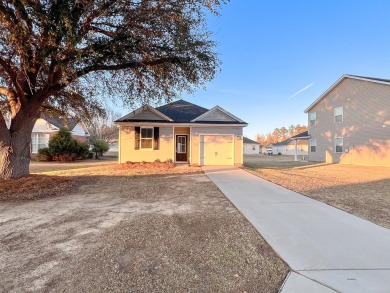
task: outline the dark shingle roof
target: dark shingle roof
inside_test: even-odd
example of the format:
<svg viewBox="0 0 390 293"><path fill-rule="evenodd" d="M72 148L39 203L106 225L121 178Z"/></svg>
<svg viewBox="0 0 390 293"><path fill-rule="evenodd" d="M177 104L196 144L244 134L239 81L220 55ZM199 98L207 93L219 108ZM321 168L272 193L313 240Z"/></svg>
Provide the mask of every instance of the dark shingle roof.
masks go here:
<svg viewBox="0 0 390 293"><path fill-rule="evenodd" d="M286 145L288 145L291 141L290 137L289 139L283 140L285 141L278 142L273 144L273 146Z"/></svg>
<svg viewBox="0 0 390 293"><path fill-rule="evenodd" d="M259 143L246 137L243 138L243 143L257 144Z"/></svg>
<svg viewBox="0 0 390 293"><path fill-rule="evenodd" d="M183 100L179 100L156 108L158 111L169 117L176 122L183 123L187 123L199 116L205 113L210 110L199 106Z"/></svg>
<svg viewBox="0 0 390 293"><path fill-rule="evenodd" d="M193 120L206 113L210 111L209 109L199 106L181 99L181 100L176 101L156 108L152 108L173 120L161 120L139 119L134 119L133 117L136 112L143 110L141 108L115 121L116 122L131 122L172 123L182 123L205 124L241 124L246 125L246 122L236 120L232 121L207 121L203 119L199 121L190 122Z"/></svg>
<svg viewBox="0 0 390 293"><path fill-rule="evenodd" d="M303 132L301 133L291 137L291 139L299 139L308 138L309 136L308 131Z"/></svg>
<svg viewBox="0 0 390 293"><path fill-rule="evenodd" d="M42 118L44 119L48 122L59 128L66 128L71 131L73 130L80 121L79 119L75 118L63 118L54 117L50 118Z"/></svg>

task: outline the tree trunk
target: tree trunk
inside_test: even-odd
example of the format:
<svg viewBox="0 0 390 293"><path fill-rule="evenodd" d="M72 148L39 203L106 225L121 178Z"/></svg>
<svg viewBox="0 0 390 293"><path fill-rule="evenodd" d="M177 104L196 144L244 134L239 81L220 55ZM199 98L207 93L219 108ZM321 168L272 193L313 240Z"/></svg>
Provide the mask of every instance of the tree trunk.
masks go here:
<svg viewBox="0 0 390 293"><path fill-rule="evenodd" d="M7 179L15 179L27 176L29 175L30 151L31 135L25 134L23 136L19 135L11 139L11 144L8 146L4 146L0 148L0 178Z"/></svg>
<svg viewBox="0 0 390 293"><path fill-rule="evenodd" d="M31 133L36 120L36 118L20 113L21 115L13 121L15 127L9 131L8 138L0 137L0 178L5 179L17 179L23 177L29 176L29 167L31 155Z"/></svg>

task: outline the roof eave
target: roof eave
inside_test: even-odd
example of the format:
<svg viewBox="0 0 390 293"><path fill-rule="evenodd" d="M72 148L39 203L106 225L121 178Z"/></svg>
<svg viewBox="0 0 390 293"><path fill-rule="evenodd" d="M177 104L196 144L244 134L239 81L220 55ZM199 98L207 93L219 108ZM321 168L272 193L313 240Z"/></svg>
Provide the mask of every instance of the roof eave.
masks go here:
<svg viewBox="0 0 390 293"><path fill-rule="evenodd" d="M113 122L115 123L124 121L120 121L127 116L133 117L143 112L144 111L149 110L158 116L168 121L173 122L173 120L169 117L159 111L153 107L149 105L145 105L128 114L120 118Z"/></svg>

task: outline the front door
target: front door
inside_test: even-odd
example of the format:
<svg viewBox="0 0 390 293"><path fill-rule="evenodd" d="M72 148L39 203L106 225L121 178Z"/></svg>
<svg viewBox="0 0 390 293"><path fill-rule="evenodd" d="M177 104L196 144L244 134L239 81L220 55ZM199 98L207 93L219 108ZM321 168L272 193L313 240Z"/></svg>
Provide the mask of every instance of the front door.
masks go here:
<svg viewBox="0 0 390 293"><path fill-rule="evenodd" d="M176 138L176 162L187 162L187 136L185 135L177 135Z"/></svg>

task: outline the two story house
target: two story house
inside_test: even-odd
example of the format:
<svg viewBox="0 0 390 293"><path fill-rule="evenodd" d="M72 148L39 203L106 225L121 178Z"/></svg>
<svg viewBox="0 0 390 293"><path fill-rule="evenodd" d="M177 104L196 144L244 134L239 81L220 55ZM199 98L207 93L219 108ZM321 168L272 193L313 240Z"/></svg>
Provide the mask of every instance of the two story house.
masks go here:
<svg viewBox="0 0 390 293"><path fill-rule="evenodd" d="M308 114L309 154L309 160L322 162L378 166L390 166L390 80L375 78L350 75L344 75L324 93L309 106L304 112Z"/></svg>

